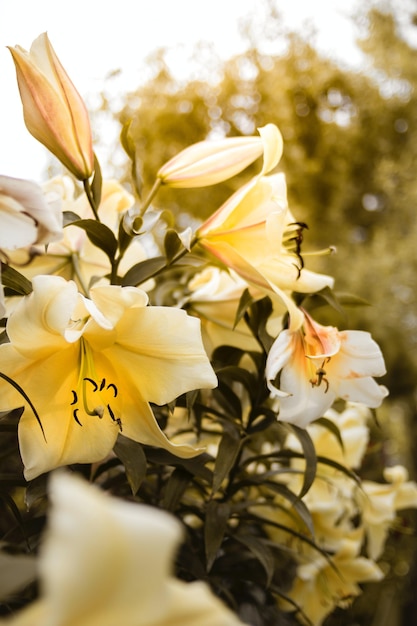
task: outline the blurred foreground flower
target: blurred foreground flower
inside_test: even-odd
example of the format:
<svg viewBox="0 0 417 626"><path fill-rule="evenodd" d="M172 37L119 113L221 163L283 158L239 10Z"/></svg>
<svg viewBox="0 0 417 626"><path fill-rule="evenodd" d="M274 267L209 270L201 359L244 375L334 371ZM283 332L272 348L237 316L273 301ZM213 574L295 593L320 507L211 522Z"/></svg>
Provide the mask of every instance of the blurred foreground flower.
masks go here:
<svg viewBox="0 0 417 626"><path fill-rule="evenodd" d="M78 180L87 180L94 170L94 160L91 131L89 117L84 103L58 59L46 33L42 33L33 43L29 52L19 46L9 47L15 64L25 123L30 133L59 159Z"/></svg>
<svg viewBox="0 0 417 626"><path fill-rule="evenodd" d="M371 408L377 408L388 394L388 390L374 381L373 377L383 376L386 371L383 357L379 347L367 332L350 330L339 331L336 327L319 325L304 310L304 322L302 327L294 332L287 328L279 334L268 355L266 366L266 376L271 393L279 398L279 419L303 427L324 414L338 397L353 402L360 402ZM274 382L279 374L278 388Z"/></svg>
<svg viewBox="0 0 417 626"><path fill-rule="evenodd" d="M239 626L239 619L213 595L207 585L201 582L185 583L172 577L172 564L175 552L181 540L181 526L175 518L150 506L130 503L111 497L85 482L69 474L57 473L50 478L50 494L52 506L48 527L40 558L41 595L39 599L11 619L0 623L21 626L117 626Z"/></svg>
<svg viewBox="0 0 417 626"><path fill-rule="evenodd" d="M264 162L262 172L269 171L275 167L282 155L283 143L281 133L275 125L269 124L259 129L260 137L236 137L215 141L202 141L192 145L182 151L161 167L156 174L163 184L178 188L192 188L213 185L228 179L240 172L263 154Z"/></svg>
<svg viewBox="0 0 417 626"><path fill-rule="evenodd" d="M147 306L148 299L146 293L134 287L102 286L91 289L91 300L80 295L74 282L54 276L38 276L33 279L33 293L22 299L10 316L7 327L10 344L0 345L0 371L16 382L28 396L40 417L27 408L19 421L19 445L25 468L25 477L29 480L50 469L67 464L102 461L113 447L119 432L135 441L164 448L179 456L190 457L198 453L193 447L171 444L159 427L148 403L165 404L189 390L214 387L217 381L203 348L199 320L176 308ZM15 388L2 379L0 383L1 410L13 409L23 404L22 398Z"/></svg>

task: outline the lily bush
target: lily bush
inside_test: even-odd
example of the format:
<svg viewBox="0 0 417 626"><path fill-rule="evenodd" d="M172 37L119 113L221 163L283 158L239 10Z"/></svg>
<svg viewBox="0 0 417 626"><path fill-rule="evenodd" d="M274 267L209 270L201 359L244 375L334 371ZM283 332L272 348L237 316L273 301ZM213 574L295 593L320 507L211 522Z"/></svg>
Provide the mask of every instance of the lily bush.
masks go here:
<svg viewBox="0 0 417 626"><path fill-rule="evenodd" d="M328 324L329 315L341 320L345 301L336 294L333 277L308 268L304 240L307 227L288 207L284 172L277 170L284 147L279 129L271 123L259 129L259 136L204 140L185 149L155 172L155 186L139 195L137 179L128 190L116 180L103 180L85 105L55 54L45 33L26 51L18 46L12 49L27 130L59 159L67 171L43 184L0 176L0 213L2 340L0 347L1 476L4 515L0 565L11 573L1 591L3 624L63 626L189 624L195 626L302 624L321 625L336 608L348 606L362 591L361 583L382 581L385 573L379 564L391 527L400 525L399 511L417 507L417 488L402 465L379 466L377 480L361 480L361 467L369 451L371 426L388 390L374 379L385 375L384 357L369 333ZM247 181L206 222L181 230L151 203L161 187L185 188L210 187L242 171L260 158L259 173ZM129 153L134 152L128 126L123 131L123 142Z"/></svg>

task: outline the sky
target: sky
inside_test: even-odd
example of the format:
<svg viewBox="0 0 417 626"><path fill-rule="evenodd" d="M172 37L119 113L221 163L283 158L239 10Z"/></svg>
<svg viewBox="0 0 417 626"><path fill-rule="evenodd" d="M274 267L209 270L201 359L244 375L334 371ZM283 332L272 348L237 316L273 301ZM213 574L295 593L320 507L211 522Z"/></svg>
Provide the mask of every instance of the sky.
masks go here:
<svg viewBox="0 0 417 626"><path fill-rule="evenodd" d="M243 51L247 45L238 28L242 18L256 19L263 0L112 0L72 0L64 4L61 0L0 0L0 174L31 179L41 183L49 157L44 147L31 137L24 124L12 58L6 46L20 45L27 50L38 35L46 31L57 54L80 94L89 102L104 88L105 78L112 70L122 69L121 75L114 85L119 90L133 90L146 76L146 57L159 47L166 47L172 50L171 56L180 75L186 77L189 68L186 60L194 45L201 41L210 43L218 56L225 59ZM293 28L303 29L308 21L317 29L316 42L318 48L343 60L358 61L359 57L354 45L354 31L346 13L355 7L355 0L274 0L277 8L282 11L284 22Z"/></svg>

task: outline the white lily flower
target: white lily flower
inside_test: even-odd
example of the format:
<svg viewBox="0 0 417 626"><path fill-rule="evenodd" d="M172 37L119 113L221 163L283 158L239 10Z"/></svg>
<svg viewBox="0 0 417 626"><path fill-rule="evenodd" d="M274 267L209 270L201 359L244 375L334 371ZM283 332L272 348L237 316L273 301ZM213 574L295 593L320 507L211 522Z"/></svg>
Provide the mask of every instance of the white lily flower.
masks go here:
<svg viewBox="0 0 417 626"><path fill-rule="evenodd" d="M303 427L324 414L332 405L336 398L362 403L371 408L377 408L389 391L383 386L377 384L373 377L385 375L385 363L379 347L367 332L347 330L341 331L334 327L319 325L304 311L304 324L297 330L284 329L277 337L268 355L266 366L266 376L271 395L279 398L279 419ZM279 373L279 386L274 383Z"/></svg>

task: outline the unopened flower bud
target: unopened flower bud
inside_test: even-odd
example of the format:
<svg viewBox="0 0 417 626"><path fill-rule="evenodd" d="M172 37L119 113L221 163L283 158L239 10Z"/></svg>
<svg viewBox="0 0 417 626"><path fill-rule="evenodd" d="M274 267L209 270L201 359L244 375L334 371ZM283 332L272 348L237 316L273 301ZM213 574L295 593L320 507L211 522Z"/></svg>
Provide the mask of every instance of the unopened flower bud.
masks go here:
<svg viewBox="0 0 417 626"><path fill-rule="evenodd" d="M178 188L192 188L208 186L221 182L239 173L262 155L267 162L268 171L277 164L282 154L283 143L281 135L277 127L273 124L269 124L259 130L260 136L226 138L221 140L202 141L192 145L182 151L159 169L157 176L164 184Z"/></svg>
<svg viewBox="0 0 417 626"><path fill-rule="evenodd" d="M30 133L59 159L78 180L87 180L94 170L94 159L90 123L87 110L83 101L61 64L52 47L46 33L42 33L33 43L29 52L19 46L9 47L15 64L25 123Z"/></svg>

